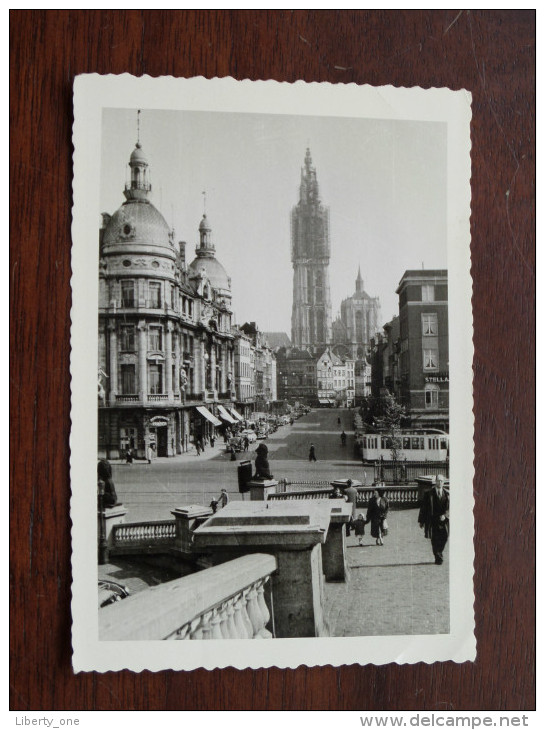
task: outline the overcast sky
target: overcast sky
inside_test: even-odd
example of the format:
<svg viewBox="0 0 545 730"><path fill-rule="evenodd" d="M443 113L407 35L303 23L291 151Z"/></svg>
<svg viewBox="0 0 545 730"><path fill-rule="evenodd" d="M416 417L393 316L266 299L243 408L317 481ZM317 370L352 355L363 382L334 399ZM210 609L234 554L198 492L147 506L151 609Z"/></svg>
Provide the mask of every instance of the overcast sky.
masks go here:
<svg viewBox="0 0 545 730"><path fill-rule="evenodd" d="M286 331L291 337L292 267L290 256L290 211L298 200L299 181L306 147L310 147L323 204L330 208L330 281L333 319L338 313L341 300L353 293L359 264L367 293L380 298L383 324L399 311L395 291L405 269L447 268L446 124L441 123L325 117L143 110L140 116L140 140L149 162L153 189L151 200L175 231L175 240L187 240L187 262L193 259L204 202L202 192L206 190L206 209L218 258L232 278L233 308L237 323L255 320L262 331ZM103 114L100 212L113 213L122 204L127 165L136 141L136 110L106 109Z"/></svg>

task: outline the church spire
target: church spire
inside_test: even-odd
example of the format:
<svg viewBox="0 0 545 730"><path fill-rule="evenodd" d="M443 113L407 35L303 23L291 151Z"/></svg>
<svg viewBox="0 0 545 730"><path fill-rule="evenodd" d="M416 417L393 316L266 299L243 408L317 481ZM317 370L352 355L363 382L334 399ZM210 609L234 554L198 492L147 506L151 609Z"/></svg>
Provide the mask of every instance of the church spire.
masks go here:
<svg viewBox="0 0 545 730"><path fill-rule="evenodd" d="M363 291L363 280L361 274L361 268L359 264L358 269L358 275L356 281L356 293L362 293Z"/></svg>
<svg viewBox="0 0 545 730"><path fill-rule="evenodd" d="M319 204L319 191L316 174L316 170L312 163L311 151L307 146L305 155L304 166L301 170L300 199L300 204L304 205Z"/></svg>
<svg viewBox="0 0 545 730"><path fill-rule="evenodd" d="M148 194L151 190L151 185L149 181L149 164L140 142L140 116L141 110L137 111L137 142L129 160L130 174L130 182L125 185L124 196L129 200L138 200L143 201L148 199Z"/></svg>

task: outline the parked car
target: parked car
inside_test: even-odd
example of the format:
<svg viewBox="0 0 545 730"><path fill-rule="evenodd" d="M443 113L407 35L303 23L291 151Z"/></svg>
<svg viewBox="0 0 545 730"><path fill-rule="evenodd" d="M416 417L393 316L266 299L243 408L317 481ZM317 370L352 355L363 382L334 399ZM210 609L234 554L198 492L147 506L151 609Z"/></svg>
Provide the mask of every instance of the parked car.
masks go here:
<svg viewBox="0 0 545 730"><path fill-rule="evenodd" d="M231 449L231 447L235 447L235 451L239 452L243 451L243 438L237 435L230 438L227 445L226 450L228 453Z"/></svg>
<svg viewBox="0 0 545 730"><path fill-rule="evenodd" d="M127 587L114 581L104 580L98 580L98 602L99 608L106 606L123 599L130 595Z"/></svg>

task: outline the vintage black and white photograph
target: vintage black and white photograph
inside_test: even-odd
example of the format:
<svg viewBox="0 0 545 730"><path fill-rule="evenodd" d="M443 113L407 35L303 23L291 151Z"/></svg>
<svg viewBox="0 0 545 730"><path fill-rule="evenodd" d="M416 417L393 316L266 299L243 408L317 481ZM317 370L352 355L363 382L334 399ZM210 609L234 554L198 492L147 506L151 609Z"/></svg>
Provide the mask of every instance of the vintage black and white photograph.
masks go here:
<svg viewBox="0 0 545 730"><path fill-rule="evenodd" d="M461 91L246 82L92 76L76 81L74 143L72 472L75 669L138 669L467 660L474 657L472 570L473 538L472 496L473 426L471 391L472 322L469 245L470 95Z"/></svg>

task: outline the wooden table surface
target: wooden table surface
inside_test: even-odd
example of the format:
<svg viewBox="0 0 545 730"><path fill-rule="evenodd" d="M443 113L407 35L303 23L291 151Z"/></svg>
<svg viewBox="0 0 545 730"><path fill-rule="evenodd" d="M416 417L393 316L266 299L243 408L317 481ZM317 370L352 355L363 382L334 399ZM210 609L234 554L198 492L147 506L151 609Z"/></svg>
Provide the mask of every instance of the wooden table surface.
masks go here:
<svg viewBox="0 0 545 730"><path fill-rule="evenodd" d="M531 11L315 11L197 11L11 10L10 15L10 158L11 412L10 422L11 710L341 709L364 710L529 710L535 707L534 664L535 640L535 426L535 160L535 13ZM69 469L69 362L72 147L72 86L75 74L86 72L190 76L319 81L381 85L465 88L473 93L472 156L472 273L474 278L475 504L475 604L478 656L475 663L329 667L315 668L142 673L74 674L71 668Z"/></svg>

